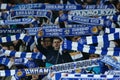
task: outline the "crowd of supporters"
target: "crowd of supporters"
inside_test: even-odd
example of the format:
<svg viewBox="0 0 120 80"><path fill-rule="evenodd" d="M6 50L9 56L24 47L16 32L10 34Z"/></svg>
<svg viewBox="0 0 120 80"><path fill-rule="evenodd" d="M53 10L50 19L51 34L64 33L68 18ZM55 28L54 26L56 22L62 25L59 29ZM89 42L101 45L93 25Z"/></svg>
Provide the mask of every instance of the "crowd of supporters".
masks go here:
<svg viewBox="0 0 120 80"><path fill-rule="evenodd" d="M0 70L13 69L22 69L26 68L43 67L49 67L53 65L60 64L64 63L77 61L91 59L100 57L100 55L96 54L90 54L78 51L70 50L63 50L61 53L59 50L61 45L63 41L63 38L58 36L54 37L46 37L40 38L37 40L38 44L35 44L32 51L30 50L30 46L26 46L26 43L22 40L17 40L12 42L6 43L1 43L2 48L6 50L10 50L22 52L39 52L37 53L41 52L44 56L45 54L46 59L45 60L35 59L30 58L27 60L29 60L35 64L35 66L30 66L30 64L23 65L21 64L14 65L10 68L2 64L0 64ZM65 21L58 21L61 19L59 19L62 14L66 14L70 11L65 11L59 10L61 11L52 11L52 17L51 22L49 19L42 17L35 17L36 21L36 23L27 24L21 25L0 25L0 28L23 28L28 28L41 27L44 25L49 25L53 24L57 25L61 28L66 28L67 26L67 22ZM102 3L100 2L105 0L0 0L1 4L3 3L12 4L10 5L24 4L35 3L52 4L74 4L81 5L83 6L83 10L85 5L98 5ZM89 73L100 74L112 68L109 65L101 64L105 66L103 68L99 67L89 68L86 69L86 73ZM106 0L104 3L104 5L112 5L112 7L115 7L118 13L115 14L118 15L119 15L120 11L120 1L118 0ZM21 80L40 80L44 79L45 80L46 75L41 75L37 74L39 75L32 75L21 78ZM67 39L72 41L75 42L79 41L83 36L73 36L69 37L68 35ZM120 45L119 39L115 41L111 41L111 44L117 46L115 47L119 47ZM0 77L0 80L11 80L12 77L11 76L9 77ZM115 28L119 28L120 27L120 23L118 23L114 22ZM103 34L102 31L104 31L104 29L99 26L98 25L98 29L101 30L101 33L99 35ZM9 36L13 34L1 34L1 37ZM13 60L14 62L15 57L12 57L4 56L10 59L11 61ZM100 43L96 44L92 44L92 45L97 46L102 44ZM8 10L1 10L2 12ZM75 24L74 22L73 24ZM1 19L2 21L2 18Z"/></svg>

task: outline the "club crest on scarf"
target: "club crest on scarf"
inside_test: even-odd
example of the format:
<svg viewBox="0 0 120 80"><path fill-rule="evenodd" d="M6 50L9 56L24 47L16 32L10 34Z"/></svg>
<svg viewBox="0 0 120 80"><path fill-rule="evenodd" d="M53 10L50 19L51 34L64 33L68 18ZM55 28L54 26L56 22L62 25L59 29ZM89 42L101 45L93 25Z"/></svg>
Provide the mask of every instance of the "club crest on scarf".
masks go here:
<svg viewBox="0 0 120 80"><path fill-rule="evenodd" d="M95 27L91 28L91 32L95 34L96 33L98 33L98 29L95 25Z"/></svg>
<svg viewBox="0 0 120 80"><path fill-rule="evenodd" d="M24 73L20 70L17 71L17 76L21 77L23 74Z"/></svg>
<svg viewBox="0 0 120 80"><path fill-rule="evenodd" d="M44 33L41 29L39 32L38 30L38 36L40 37L44 35Z"/></svg>
<svg viewBox="0 0 120 80"><path fill-rule="evenodd" d="M70 30L68 29L67 29L64 31L65 35L69 35L70 34Z"/></svg>

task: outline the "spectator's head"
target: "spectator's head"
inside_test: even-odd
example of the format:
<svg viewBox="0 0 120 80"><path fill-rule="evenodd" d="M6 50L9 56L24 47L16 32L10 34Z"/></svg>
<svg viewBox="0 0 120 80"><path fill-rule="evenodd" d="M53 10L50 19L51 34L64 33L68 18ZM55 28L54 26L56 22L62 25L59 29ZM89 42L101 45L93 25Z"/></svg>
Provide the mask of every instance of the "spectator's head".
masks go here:
<svg viewBox="0 0 120 80"><path fill-rule="evenodd" d="M14 43L12 44L17 45L18 44L18 40L16 40L12 42Z"/></svg>
<svg viewBox="0 0 120 80"><path fill-rule="evenodd" d="M38 80L39 79L39 75L32 75L32 80Z"/></svg>
<svg viewBox="0 0 120 80"><path fill-rule="evenodd" d="M91 3L93 0L86 0L87 3Z"/></svg>
<svg viewBox="0 0 120 80"><path fill-rule="evenodd" d="M46 38L43 38L43 47L46 48L53 46L52 45L52 38L48 37L44 37Z"/></svg>
<svg viewBox="0 0 120 80"><path fill-rule="evenodd" d="M15 48L13 44L11 43L9 46L9 50L15 50Z"/></svg>
<svg viewBox="0 0 120 80"><path fill-rule="evenodd" d="M0 64L0 70L4 70L8 69L8 67L2 64Z"/></svg>
<svg viewBox="0 0 120 80"><path fill-rule="evenodd" d="M54 37L53 40L53 44L52 45L54 49L55 50L59 50L61 41L62 41L62 39L58 37Z"/></svg>
<svg viewBox="0 0 120 80"><path fill-rule="evenodd" d="M3 42L2 47L3 49L8 50L9 50L9 46L5 43L5 45Z"/></svg>
<svg viewBox="0 0 120 80"><path fill-rule="evenodd" d="M85 3L89 5L97 4L96 3L96 1L98 0L85 0Z"/></svg>
<svg viewBox="0 0 120 80"><path fill-rule="evenodd" d="M70 39L74 42L76 42L82 37L78 36L74 36Z"/></svg>
<svg viewBox="0 0 120 80"><path fill-rule="evenodd" d="M39 51L36 46L37 45L34 45L33 52L35 52L35 53L39 52Z"/></svg>
<svg viewBox="0 0 120 80"><path fill-rule="evenodd" d="M92 59L100 57L99 56L99 54L90 54L89 59Z"/></svg>
<svg viewBox="0 0 120 80"><path fill-rule="evenodd" d="M23 3L30 3L30 0L23 0Z"/></svg>

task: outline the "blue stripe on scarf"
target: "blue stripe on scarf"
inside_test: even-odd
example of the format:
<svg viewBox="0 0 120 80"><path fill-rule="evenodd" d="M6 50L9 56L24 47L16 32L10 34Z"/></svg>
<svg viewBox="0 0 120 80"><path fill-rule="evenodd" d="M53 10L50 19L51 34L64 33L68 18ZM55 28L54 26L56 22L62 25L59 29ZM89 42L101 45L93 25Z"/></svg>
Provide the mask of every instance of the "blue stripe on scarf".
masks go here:
<svg viewBox="0 0 120 80"><path fill-rule="evenodd" d="M11 37L9 36L7 37L6 38L7 41L11 41Z"/></svg>

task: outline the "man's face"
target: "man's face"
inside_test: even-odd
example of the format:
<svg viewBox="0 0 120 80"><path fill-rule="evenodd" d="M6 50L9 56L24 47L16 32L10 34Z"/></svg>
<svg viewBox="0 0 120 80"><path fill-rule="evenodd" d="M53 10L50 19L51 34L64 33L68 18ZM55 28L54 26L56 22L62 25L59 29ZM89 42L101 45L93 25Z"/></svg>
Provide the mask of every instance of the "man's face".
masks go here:
<svg viewBox="0 0 120 80"><path fill-rule="evenodd" d="M60 46L60 42L62 42L58 39L54 39L53 41L53 45L51 46L53 46L55 50L59 50Z"/></svg>
<svg viewBox="0 0 120 80"><path fill-rule="evenodd" d="M46 48L47 47L51 46L52 43L50 38L45 38L43 42L43 44Z"/></svg>

